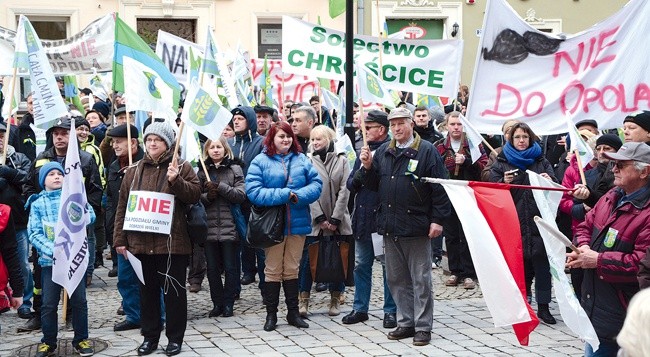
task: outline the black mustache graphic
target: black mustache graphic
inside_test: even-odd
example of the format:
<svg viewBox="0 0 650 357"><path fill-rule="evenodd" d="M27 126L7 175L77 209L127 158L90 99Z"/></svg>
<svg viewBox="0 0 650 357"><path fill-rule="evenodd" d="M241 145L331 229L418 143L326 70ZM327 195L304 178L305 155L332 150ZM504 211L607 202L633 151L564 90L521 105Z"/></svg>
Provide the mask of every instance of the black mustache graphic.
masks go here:
<svg viewBox="0 0 650 357"><path fill-rule="evenodd" d="M555 53L563 40L550 38L540 33L529 31L525 32L523 36L510 29L504 29L498 35L494 41L492 49L483 48L482 52L484 60L493 60L505 64L514 64L519 63L527 58L529 53L540 56L545 56Z"/></svg>

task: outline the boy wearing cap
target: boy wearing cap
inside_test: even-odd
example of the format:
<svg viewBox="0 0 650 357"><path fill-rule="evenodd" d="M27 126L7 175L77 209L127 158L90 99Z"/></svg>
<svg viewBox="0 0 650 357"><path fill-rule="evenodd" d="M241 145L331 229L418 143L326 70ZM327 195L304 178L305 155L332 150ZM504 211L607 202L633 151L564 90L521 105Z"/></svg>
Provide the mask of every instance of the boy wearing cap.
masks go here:
<svg viewBox="0 0 650 357"><path fill-rule="evenodd" d="M650 221L650 147L644 143L626 143L615 153L605 153L604 156L613 161L614 187L587 213L585 221L577 227L575 237L580 254L568 253L567 267L584 269L584 278L582 288L581 304L591 321L600 340L599 355L616 355L618 348L615 338L623 326L627 308L631 298L639 289L637 278L639 263L645 256L650 243L650 231L647 226ZM580 184L574 192L575 197L583 199L589 194L588 189ZM585 348L585 356L594 356L591 346L587 344Z"/></svg>
<svg viewBox="0 0 650 357"><path fill-rule="evenodd" d="M38 260L42 270L42 299L41 316L43 335L41 342L38 346L36 356L51 356L57 348L57 335L58 331L57 318L57 311L62 287L56 283L52 281L52 271L55 235L54 230L59 217L60 204L64 173L62 165L57 162L49 162L40 167L38 180L41 192L30 197L26 205L30 210L28 226L29 240L38 252ZM90 356L95 353L88 340L88 314L86 296L86 287L83 280L74 291L70 299L73 317L72 322L74 331L73 344L74 349L82 356ZM87 203L86 208L89 212L91 224L95 219L93 207Z"/></svg>
<svg viewBox="0 0 650 357"><path fill-rule="evenodd" d="M442 222L450 213L450 202L443 188L438 184L423 183L419 178L424 177L448 178L448 173L436 148L430 143L421 139L413 130L413 120L409 109L395 108L388 116L393 138L390 142L384 144L372 154L368 147L363 148L359 157L363 167L358 171L354 178L362 181L367 188L379 192L380 202L376 220L378 233L383 235L384 241L388 284L397 306L397 329L388 334L388 339L395 340L413 337L413 344L417 346L430 344L433 316L432 275L431 271L432 257L430 239L439 236L442 232Z"/></svg>

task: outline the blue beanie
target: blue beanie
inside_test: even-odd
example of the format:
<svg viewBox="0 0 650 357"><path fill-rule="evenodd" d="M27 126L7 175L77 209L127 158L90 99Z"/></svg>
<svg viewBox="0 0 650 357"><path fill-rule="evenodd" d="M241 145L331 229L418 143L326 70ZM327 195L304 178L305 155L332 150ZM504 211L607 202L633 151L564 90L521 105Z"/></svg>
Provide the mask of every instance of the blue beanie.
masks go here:
<svg viewBox="0 0 650 357"><path fill-rule="evenodd" d="M64 174L64 170L61 164L56 161L52 161L45 164L40 168L39 173L39 183L41 188L45 190L45 179L51 170L58 170L63 174Z"/></svg>

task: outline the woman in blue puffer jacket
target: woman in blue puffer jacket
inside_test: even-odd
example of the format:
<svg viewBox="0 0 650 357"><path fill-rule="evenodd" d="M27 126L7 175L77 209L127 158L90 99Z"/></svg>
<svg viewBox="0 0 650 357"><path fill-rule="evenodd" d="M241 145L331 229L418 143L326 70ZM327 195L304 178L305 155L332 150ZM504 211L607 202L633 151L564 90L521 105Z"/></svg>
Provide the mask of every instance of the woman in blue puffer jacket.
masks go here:
<svg viewBox="0 0 650 357"><path fill-rule="evenodd" d="M246 193L252 204L259 206L273 206L287 204L284 242L265 249L266 265L264 272L266 277L262 292L263 299L267 312L264 331L272 331L276 328L280 286L283 286L288 311L287 316L288 323L296 327L307 328L308 324L299 316L298 301L298 270L306 235L312 231L309 205L319 199L322 188L322 182L317 171L313 167L310 160L302 154L298 141L289 124L285 122L279 122L272 125L265 138L263 152L255 157L249 166L246 178Z"/></svg>

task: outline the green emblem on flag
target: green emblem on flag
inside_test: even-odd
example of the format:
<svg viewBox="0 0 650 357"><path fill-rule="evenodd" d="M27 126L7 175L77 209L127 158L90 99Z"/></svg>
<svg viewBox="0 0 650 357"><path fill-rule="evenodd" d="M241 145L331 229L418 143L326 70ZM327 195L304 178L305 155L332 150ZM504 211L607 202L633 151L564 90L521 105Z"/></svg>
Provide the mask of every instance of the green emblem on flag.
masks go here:
<svg viewBox="0 0 650 357"><path fill-rule="evenodd" d="M377 97L381 97L380 98L384 96L383 90L381 88L379 83L376 78L375 78L371 75L368 73L366 73L366 77L367 87L370 93Z"/></svg>
<svg viewBox="0 0 650 357"><path fill-rule="evenodd" d="M219 105L212 99L208 93L202 90L199 90L190 109L191 112L189 117L191 121L200 126L205 126L210 124L216 117L219 109Z"/></svg>
<svg viewBox="0 0 650 357"><path fill-rule="evenodd" d="M158 77L154 74L147 72L143 72L143 74L147 77L148 83L148 89L150 93L154 98L161 99L161 95L155 84L155 81Z"/></svg>
<svg viewBox="0 0 650 357"><path fill-rule="evenodd" d="M77 203L75 202L70 202L67 208L67 213L69 218L72 223L76 223L80 222L83 216L84 209Z"/></svg>
<svg viewBox="0 0 650 357"><path fill-rule="evenodd" d="M127 207L129 212L134 212L136 209L137 199L137 195L130 195L128 201Z"/></svg>

